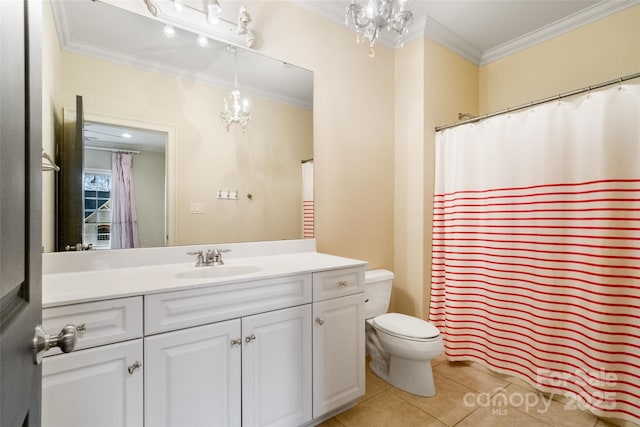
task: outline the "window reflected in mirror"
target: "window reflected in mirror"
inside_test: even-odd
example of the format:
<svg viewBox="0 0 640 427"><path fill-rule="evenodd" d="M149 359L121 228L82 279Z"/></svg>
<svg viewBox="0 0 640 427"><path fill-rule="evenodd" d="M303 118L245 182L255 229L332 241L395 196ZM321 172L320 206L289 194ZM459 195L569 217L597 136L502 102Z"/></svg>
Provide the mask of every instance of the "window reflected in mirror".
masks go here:
<svg viewBox="0 0 640 427"><path fill-rule="evenodd" d="M94 249L110 249L111 207L111 171L106 170L100 171L90 171L85 169L83 176L84 187L83 191L84 195L84 218L83 241L85 245L92 244Z"/></svg>

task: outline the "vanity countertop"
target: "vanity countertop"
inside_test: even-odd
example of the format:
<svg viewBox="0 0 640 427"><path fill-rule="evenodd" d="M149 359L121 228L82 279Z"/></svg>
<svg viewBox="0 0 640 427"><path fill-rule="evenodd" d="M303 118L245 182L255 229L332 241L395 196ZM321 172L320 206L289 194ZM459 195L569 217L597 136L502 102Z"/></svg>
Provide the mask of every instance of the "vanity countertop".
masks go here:
<svg viewBox="0 0 640 427"><path fill-rule="evenodd" d="M43 274L42 308L92 301L151 294L265 279L274 277L307 273L341 268L364 267L367 262L315 252L290 253L225 259L225 266L213 266L195 267L194 262L107 269ZM221 277L207 277L185 278L178 275L201 274L206 275L205 269L228 268L239 268L244 266L256 268L255 270Z"/></svg>

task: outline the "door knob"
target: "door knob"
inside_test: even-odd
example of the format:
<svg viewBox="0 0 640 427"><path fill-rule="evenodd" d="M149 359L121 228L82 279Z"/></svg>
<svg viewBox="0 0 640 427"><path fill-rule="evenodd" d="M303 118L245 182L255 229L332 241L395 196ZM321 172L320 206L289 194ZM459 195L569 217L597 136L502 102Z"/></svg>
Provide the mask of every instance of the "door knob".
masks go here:
<svg viewBox="0 0 640 427"><path fill-rule="evenodd" d="M64 353L68 353L74 350L77 342L77 336L78 328L73 325L69 324L62 328L59 334L55 336L47 335L45 329L40 325L36 326L33 341L33 361L36 365L41 363L44 356L45 352L52 348L57 347Z"/></svg>

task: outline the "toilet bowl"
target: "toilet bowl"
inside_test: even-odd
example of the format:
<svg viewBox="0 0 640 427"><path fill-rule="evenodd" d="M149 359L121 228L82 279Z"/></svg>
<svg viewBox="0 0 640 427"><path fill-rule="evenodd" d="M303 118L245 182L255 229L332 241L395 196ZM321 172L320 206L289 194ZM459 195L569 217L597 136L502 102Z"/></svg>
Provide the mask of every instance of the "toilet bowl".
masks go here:
<svg viewBox="0 0 640 427"><path fill-rule="evenodd" d="M365 290L366 344L367 352L371 358L369 366L375 374L387 382L410 393L427 397L435 395L435 387L432 373L431 360L443 352L443 341L437 328L424 320L398 313L387 313L394 273L384 270L372 270L365 273Z"/></svg>

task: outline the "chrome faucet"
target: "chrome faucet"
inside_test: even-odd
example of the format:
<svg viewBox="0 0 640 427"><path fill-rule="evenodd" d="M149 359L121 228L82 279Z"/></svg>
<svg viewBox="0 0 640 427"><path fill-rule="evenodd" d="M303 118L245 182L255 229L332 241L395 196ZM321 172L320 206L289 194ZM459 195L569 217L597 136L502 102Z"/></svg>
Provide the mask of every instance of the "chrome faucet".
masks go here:
<svg viewBox="0 0 640 427"><path fill-rule="evenodd" d="M188 252L187 255L197 255L197 260L195 266L198 267L208 266L223 265L224 263L222 258L222 254L230 251L230 249L219 249L215 248L213 249L209 249L205 255L202 250L193 252Z"/></svg>
<svg viewBox="0 0 640 427"><path fill-rule="evenodd" d="M212 250L208 250L207 252L207 256L206 260L207 264L218 265L222 265L225 263L224 262L222 258L222 254L230 251L230 249L219 249L215 248Z"/></svg>

